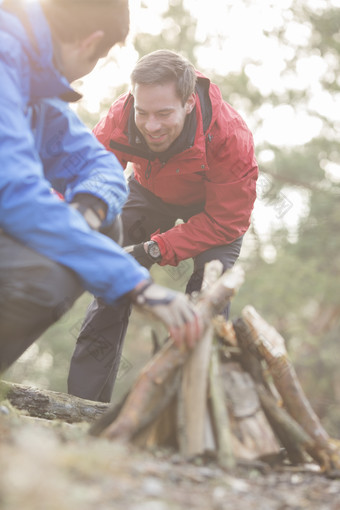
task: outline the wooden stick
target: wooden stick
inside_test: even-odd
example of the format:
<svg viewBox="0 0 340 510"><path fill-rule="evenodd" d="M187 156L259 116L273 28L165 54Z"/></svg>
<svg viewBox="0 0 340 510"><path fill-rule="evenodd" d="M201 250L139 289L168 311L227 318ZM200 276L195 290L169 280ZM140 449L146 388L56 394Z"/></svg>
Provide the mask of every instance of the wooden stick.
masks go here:
<svg viewBox="0 0 340 510"><path fill-rule="evenodd" d="M149 424L164 408L168 401L173 395L169 394L167 399L166 387L172 387L172 379L175 377L178 367L182 366L188 354L186 350L180 350L174 345L172 341L168 341L162 348L150 361L141 372L125 401L118 417L107 427L102 431L102 435L110 439L119 438L127 441L133 438L141 429ZM107 415L100 418L107 423Z"/></svg>
<svg viewBox="0 0 340 510"><path fill-rule="evenodd" d="M179 406L182 405L183 409L178 409L181 419L181 424L179 436L179 442L180 452L183 456L190 457L202 454L205 448L204 434L206 421L207 403L208 372L211 346L213 337L213 327L209 325L197 347L192 351L183 367L181 388L182 396L179 400ZM206 264L204 274L202 286L203 293L215 283L221 275L224 267L220 261L216 260Z"/></svg>
<svg viewBox="0 0 340 510"><path fill-rule="evenodd" d="M207 405L207 380L211 346L213 335L213 328L209 326L199 344L191 354L183 367L182 382L180 389L182 396L179 400L179 405L184 407L178 410L181 417L181 422L179 438L179 445L180 453L186 457L190 457L202 454L205 448L204 434L205 428Z"/></svg>
<svg viewBox="0 0 340 510"><path fill-rule="evenodd" d="M235 461L232 448L231 432L228 413L226 405L226 401L219 368L218 350L216 346L214 346L211 355L209 377L209 394L211 402L212 413L217 437L218 455L218 460L222 467L233 468L235 465Z"/></svg>
<svg viewBox="0 0 340 510"><path fill-rule="evenodd" d="M314 458L316 457L319 462L321 461L314 441L304 430L288 413L285 409L278 406L276 401L266 390L262 385L258 384L257 387L257 391L263 408L273 427L274 431L278 432L278 435L286 449L292 463L296 464L305 462L306 460L305 452L310 452Z"/></svg>
<svg viewBox="0 0 340 510"><path fill-rule="evenodd" d="M248 341L251 334L250 330L246 322L242 318L238 318L233 324L237 337L237 341L242 353L241 362L243 367L252 377L256 385L258 394L263 408L267 418L274 432L286 450L289 459L293 464L297 464L305 462L305 453L303 448L301 448L301 441L296 441L296 435L290 432L293 427L295 431L294 426L285 425L287 421L280 411L285 413L294 424L299 427L299 426L287 412L278 407L278 402L281 398L275 386L265 378L262 363L263 358L257 351L256 346ZM276 390L273 392L273 385Z"/></svg>

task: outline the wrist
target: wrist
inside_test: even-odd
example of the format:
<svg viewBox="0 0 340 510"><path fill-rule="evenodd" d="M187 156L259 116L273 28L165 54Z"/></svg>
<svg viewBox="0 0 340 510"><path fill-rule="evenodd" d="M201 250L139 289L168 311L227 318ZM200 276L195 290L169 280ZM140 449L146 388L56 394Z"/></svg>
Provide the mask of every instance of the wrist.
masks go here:
<svg viewBox="0 0 340 510"><path fill-rule="evenodd" d="M71 203L72 207L78 210L83 216L91 228L95 230L99 230L106 217L107 211L107 205L104 201L97 197L93 195L84 193L77 193L74 197Z"/></svg>
<svg viewBox="0 0 340 510"><path fill-rule="evenodd" d="M145 243L144 244L144 249L148 256L156 263L160 262L162 259L162 257L160 249L158 243L155 241L150 240Z"/></svg>
<svg viewBox="0 0 340 510"><path fill-rule="evenodd" d="M134 302L138 301L138 296L147 288L148 288L153 282L151 278L149 279L143 280L136 285L137 286L128 293L128 295L133 303Z"/></svg>

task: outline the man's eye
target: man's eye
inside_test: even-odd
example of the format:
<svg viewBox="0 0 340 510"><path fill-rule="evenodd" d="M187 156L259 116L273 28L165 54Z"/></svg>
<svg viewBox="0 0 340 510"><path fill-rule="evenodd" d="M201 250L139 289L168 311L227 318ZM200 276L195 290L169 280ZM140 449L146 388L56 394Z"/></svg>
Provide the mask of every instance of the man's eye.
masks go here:
<svg viewBox="0 0 340 510"><path fill-rule="evenodd" d="M170 114L170 112L163 112L159 114L161 117L168 117Z"/></svg>

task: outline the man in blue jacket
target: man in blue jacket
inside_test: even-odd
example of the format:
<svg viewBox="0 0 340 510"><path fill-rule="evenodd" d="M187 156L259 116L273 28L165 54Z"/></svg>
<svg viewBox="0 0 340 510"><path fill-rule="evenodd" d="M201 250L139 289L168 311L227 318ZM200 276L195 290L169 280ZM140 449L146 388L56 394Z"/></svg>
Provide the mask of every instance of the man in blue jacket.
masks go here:
<svg viewBox="0 0 340 510"><path fill-rule="evenodd" d="M122 300L128 300L162 320L167 326L177 345L193 346L199 338L202 326L195 310L184 295L152 283L148 272L102 231L115 225L127 196L127 189L121 165L114 155L105 150L67 105L66 101L74 101L80 97L68 84L91 71L99 58L105 56L113 44L125 41L129 26L128 0L37 0L29 2L22 0L0 1L0 204L0 373L9 367L35 340L68 309L86 288L115 312L115 305ZM63 196L63 201L53 192L52 188Z"/></svg>

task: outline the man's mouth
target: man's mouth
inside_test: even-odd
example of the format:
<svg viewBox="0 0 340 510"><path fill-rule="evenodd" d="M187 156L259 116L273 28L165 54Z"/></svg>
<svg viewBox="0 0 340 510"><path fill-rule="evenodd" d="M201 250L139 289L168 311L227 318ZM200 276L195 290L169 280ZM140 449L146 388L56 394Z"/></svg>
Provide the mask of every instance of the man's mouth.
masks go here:
<svg viewBox="0 0 340 510"><path fill-rule="evenodd" d="M150 140L155 141L161 141L166 136L165 134L155 135L147 134L147 136Z"/></svg>

